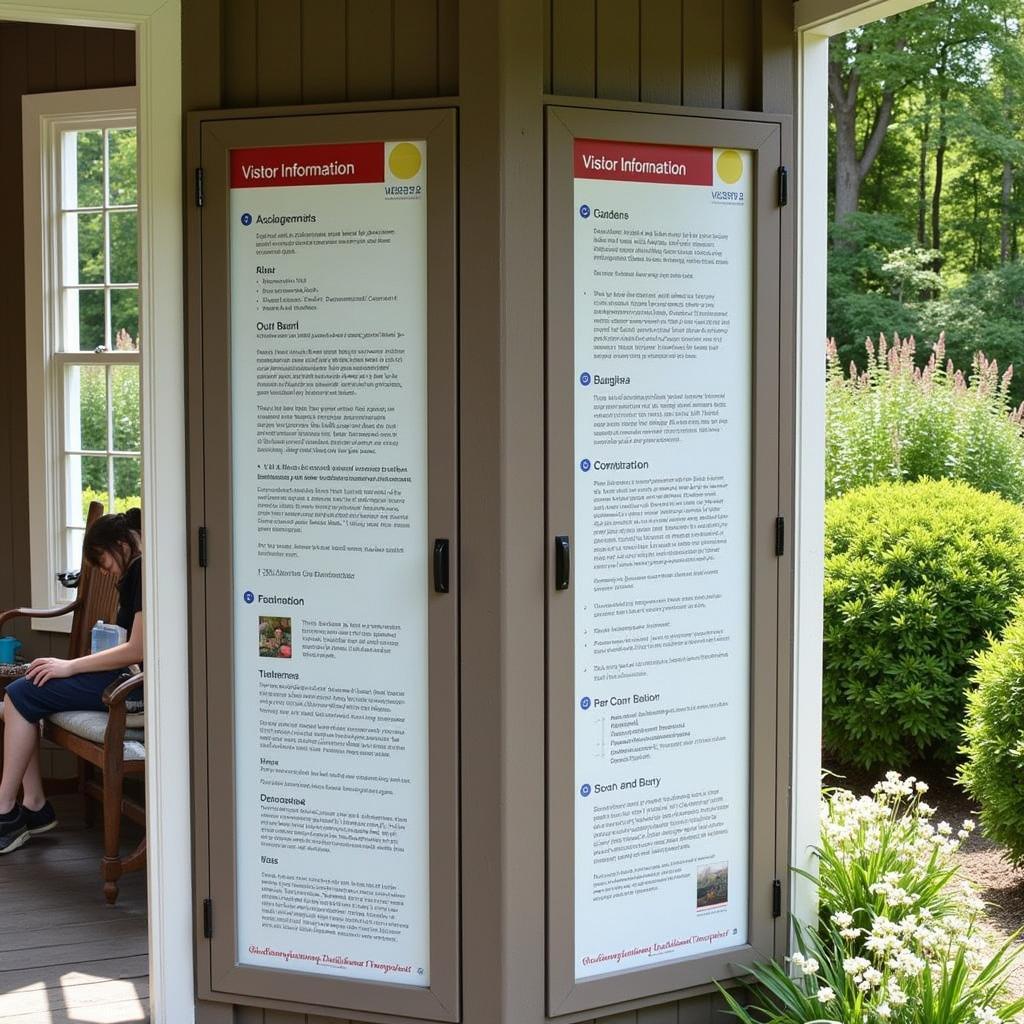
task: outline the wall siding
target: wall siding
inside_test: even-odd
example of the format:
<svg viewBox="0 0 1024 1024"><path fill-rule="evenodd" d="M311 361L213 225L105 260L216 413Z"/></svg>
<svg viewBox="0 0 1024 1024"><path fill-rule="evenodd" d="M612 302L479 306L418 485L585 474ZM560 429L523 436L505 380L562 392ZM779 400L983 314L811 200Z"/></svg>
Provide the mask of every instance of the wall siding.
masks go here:
<svg viewBox="0 0 1024 1024"><path fill-rule="evenodd" d="M546 88L554 95L674 104L700 108L750 110L760 109L757 54L760 43L760 5L757 0L549 0L545 78Z"/></svg>
<svg viewBox="0 0 1024 1024"><path fill-rule="evenodd" d="M327 103L459 95L459 0L304 0L296 4L274 0L183 0L185 25L183 97L185 110ZM780 26L790 15L790 0L543 0L543 61L539 88L556 96L620 100L739 110L786 109L785 86L779 84L769 98L767 60L772 60L777 82L792 74L792 43L778 30L773 41L762 26L773 18ZM704 996L594 1019L586 1024L718 1024L728 1019L718 995ZM336 1018L209 1003L200 1005L199 1024L346 1024Z"/></svg>
<svg viewBox="0 0 1024 1024"><path fill-rule="evenodd" d="M301 3L283 3L279 0L219 0L223 46L221 54L221 105L227 108L413 98L456 94L457 87L458 12L456 0L305 0Z"/></svg>

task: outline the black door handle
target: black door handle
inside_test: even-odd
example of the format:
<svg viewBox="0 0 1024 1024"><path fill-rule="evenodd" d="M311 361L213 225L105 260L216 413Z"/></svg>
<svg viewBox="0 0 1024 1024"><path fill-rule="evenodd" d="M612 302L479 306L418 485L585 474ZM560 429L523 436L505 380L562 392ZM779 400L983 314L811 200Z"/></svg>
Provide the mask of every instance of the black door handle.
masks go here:
<svg viewBox="0 0 1024 1024"><path fill-rule="evenodd" d="M569 589L571 561L569 536L563 535L555 536L555 590L565 590Z"/></svg>
<svg viewBox="0 0 1024 1024"><path fill-rule="evenodd" d="M449 540L445 538L440 538L434 540L433 555L433 566L434 590L438 593L449 593Z"/></svg>

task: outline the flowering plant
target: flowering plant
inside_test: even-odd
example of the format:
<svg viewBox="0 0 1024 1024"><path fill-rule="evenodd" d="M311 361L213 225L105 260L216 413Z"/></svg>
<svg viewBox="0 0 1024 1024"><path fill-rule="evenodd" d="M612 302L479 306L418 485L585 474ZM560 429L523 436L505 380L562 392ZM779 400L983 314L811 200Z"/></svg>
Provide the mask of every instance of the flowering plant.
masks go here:
<svg viewBox="0 0 1024 1024"><path fill-rule="evenodd" d="M791 971L774 962L750 968L759 987L754 990L754 1004L744 1008L731 993L721 990L732 1014L745 1024L990 1024L1015 1020L1024 1008L1024 999L1012 1001L1006 995L1005 977L1012 966L1011 939L991 957L986 957L976 923L983 906L967 884L955 885L957 870L953 856L974 825L968 821L955 833L946 823L930 824L933 810L920 799L927 786L892 772L874 788L872 797L857 797L841 788L826 793L822 806L822 832L819 861L820 918L816 929L794 924L797 950L790 959Z"/></svg>

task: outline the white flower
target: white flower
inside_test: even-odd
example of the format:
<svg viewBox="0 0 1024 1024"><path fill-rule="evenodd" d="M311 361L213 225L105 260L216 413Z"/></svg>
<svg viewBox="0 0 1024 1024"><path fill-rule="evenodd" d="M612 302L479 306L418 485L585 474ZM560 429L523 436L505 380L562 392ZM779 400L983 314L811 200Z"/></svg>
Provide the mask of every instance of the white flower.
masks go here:
<svg viewBox="0 0 1024 1024"><path fill-rule="evenodd" d="M915 786L915 789L918 794L923 794L928 792L929 788L928 784L922 781L918 781Z"/></svg>
<svg viewBox="0 0 1024 1024"><path fill-rule="evenodd" d="M809 958L799 965L798 965L806 977L814 974L820 969L819 963L813 958Z"/></svg>
<svg viewBox="0 0 1024 1024"><path fill-rule="evenodd" d="M996 1011L989 1005L984 1007L976 1007L974 1013L976 1021L980 1024L1002 1024L1001 1019Z"/></svg>
<svg viewBox="0 0 1024 1024"><path fill-rule="evenodd" d="M790 958L793 965L802 969L806 961L802 954L798 952L794 952Z"/></svg>
<svg viewBox="0 0 1024 1024"><path fill-rule="evenodd" d="M879 1017L883 1019L887 1019L891 1017L892 1013L891 1007L886 1003L882 1003L876 1008L876 1012Z"/></svg>
<svg viewBox="0 0 1024 1024"><path fill-rule="evenodd" d="M847 912L838 912L833 915L833 919L839 928L849 928L853 922L853 915Z"/></svg>
<svg viewBox="0 0 1024 1024"><path fill-rule="evenodd" d="M824 986L819 988L816 994L817 999L822 1003L826 1003L831 1001L836 997L834 992L829 986Z"/></svg>

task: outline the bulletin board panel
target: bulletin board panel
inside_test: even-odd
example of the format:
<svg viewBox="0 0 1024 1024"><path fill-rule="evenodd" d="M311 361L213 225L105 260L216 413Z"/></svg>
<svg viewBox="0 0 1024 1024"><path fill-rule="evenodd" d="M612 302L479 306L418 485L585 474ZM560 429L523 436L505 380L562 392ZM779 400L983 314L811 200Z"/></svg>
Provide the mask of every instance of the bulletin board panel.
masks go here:
<svg viewBox="0 0 1024 1024"><path fill-rule="evenodd" d="M207 932L198 945L201 998L322 1013L325 1009L436 1021L459 1020L458 603L455 112L446 108L382 112L213 119L201 123L201 283L204 473L203 664L195 666L206 726L205 763L197 766L197 799L207 820L207 849L197 850L197 887L208 886Z"/></svg>
<svg viewBox="0 0 1024 1024"><path fill-rule="evenodd" d="M775 956L779 894L778 843L788 826L777 806L780 634L779 524L785 497L780 481L780 358L783 124L764 118L682 116L550 106L547 112L547 331L548 641L548 1014L554 1018L685 990L739 975L747 964Z"/></svg>

